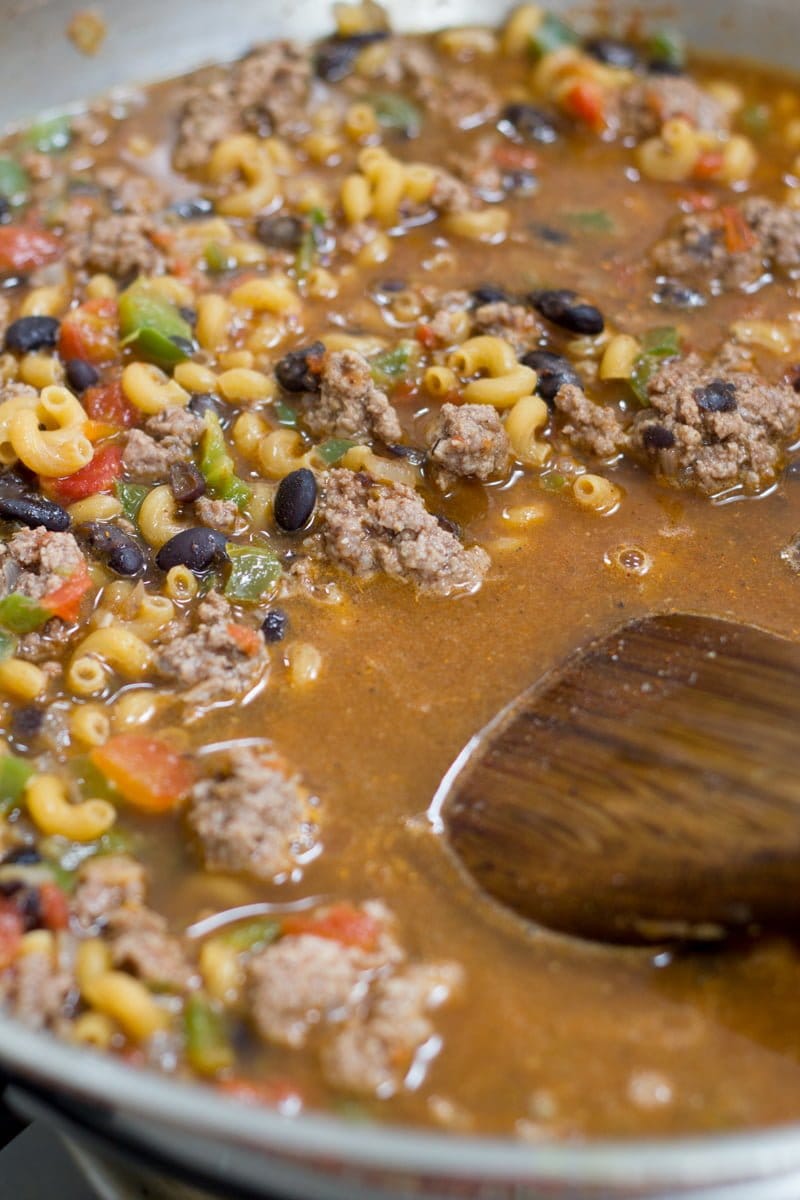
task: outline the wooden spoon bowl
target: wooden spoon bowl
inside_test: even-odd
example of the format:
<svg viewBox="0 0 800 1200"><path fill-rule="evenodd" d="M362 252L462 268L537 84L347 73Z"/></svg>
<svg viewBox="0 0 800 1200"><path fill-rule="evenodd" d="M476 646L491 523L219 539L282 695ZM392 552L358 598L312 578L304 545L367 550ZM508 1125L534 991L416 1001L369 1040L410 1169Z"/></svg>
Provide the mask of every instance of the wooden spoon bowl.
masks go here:
<svg viewBox="0 0 800 1200"><path fill-rule="evenodd" d="M434 803L444 822L452 848L482 889L523 916L552 929L602 941L629 942L716 938L757 926L789 928L800 924L800 646L752 627L678 613L635 621L583 650L515 700L466 750L444 781Z"/></svg>

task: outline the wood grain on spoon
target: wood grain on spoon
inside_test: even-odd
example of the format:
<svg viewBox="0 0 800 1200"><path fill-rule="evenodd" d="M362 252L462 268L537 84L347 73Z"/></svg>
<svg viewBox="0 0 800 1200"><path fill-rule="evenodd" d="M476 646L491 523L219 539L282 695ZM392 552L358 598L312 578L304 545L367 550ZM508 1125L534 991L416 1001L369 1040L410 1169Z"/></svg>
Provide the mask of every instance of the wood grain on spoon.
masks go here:
<svg viewBox="0 0 800 1200"><path fill-rule="evenodd" d="M751 627L680 613L636 621L584 650L515 701L479 738L442 786L437 799L452 847L482 888L523 915L553 929L604 941L656 941L671 937L710 938L753 925L790 927L800 920L800 646Z"/></svg>

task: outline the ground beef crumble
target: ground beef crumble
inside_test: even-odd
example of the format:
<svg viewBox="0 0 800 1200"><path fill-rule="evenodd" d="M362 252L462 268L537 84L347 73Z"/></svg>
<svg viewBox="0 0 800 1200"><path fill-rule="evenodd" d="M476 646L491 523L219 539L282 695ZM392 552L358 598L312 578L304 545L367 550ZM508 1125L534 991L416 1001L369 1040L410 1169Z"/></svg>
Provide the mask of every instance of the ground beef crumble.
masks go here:
<svg viewBox="0 0 800 1200"><path fill-rule="evenodd" d="M382 571L393 578L414 583L422 590L443 596L477 589L488 569L490 557L479 547L467 548L427 510L422 500L412 489L400 484L379 484L367 474L338 468L324 474L317 512L317 523L323 552L335 563L360 576L370 576Z"/></svg>
<svg viewBox="0 0 800 1200"><path fill-rule="evenodd" d="M297 776L291 773L280 758L266 749L246 745L230 750L218 774L199 781L194 787L188 814L188 824L199 844L206 867L211 870L236 872L244 871L260 879L271 879L295 865L297 856L313 845L316 826L313 807Z"/></svg>
<svg viewBox="0 0 800 1200"><path fill-rule="evenodd" d="M527 306L506 301L497 301L480 305L472 312L473 335L497 336L510 342L519 356L537 345L544 335L544 328L532 310Z"/></svg>
<svg viewBox="0 0 800 1200"><path fill-rule="evenodd" d="M738 484L750 491L758 490L773 480L781 465L786 443L794 436L800 424L800 396L786 383L771 384L752 373L723 371L714 364L705 365L697 355L666 363L651 379L648 386L649 407L637 415L630 431L630 450L644 459L657 475L712 496Z"/></svg>
<svg viewBox="0 0 800 1200"><path fill-rule="evenodd" d="M800 267L800 210L776 203L764 197L751 196L736 206L729 206L706 213L689 213L679 218L670 234L656 245L653 251L653 261L658 271L671 278L714 292L756 286L768 272L792 276Z"/></svg>
<svg viewBox="0 0 800 1200"><path fill-rule="evenodd" d="M231 500L217 500L204 496L194 502L194 511L199 523L223 533L228 534L234 533L239 522L240 512L237 504Z"/></svg>
<svg viewBox="0 0 800 1200"><path fill-rule="evenodd" d="M397 414L384 392L374 384L368 360L354 350L330 351L323 357L320 392L307 396L304 407L304 422L314 436L328 436L355 439L378 438L387 443L398 442L403 435Z"/></svg>
<svg viewBox="0 0 800 1200"><path fill-rule="evenodd" d="M386 1096L398 1090L417 1051L435 1032L430 1013L449 998L463 983L463 970L454 963L410 963L391 930L391 914L381 905L371 902L363 906L364 913L380 921L381 935L375 946L368 949L309 932L286 936L254 955L248 966L248 994L253 1025L264 1040L297 1049L310 1043L319 1049L322 1071L332 1085L363 1094Z"/></svg>
<svg viewBox="0 0 800 1200"><path fill-rule="evenodd" d="M18 530L8 541L0 544L0 599L15 591L36 600L54 591L86 561L73 535L66 532L52 532L40 526L35 528Z"/></svg>
<svg viewBox="0 0 800 1200"><path fill-rule="evenodd" d="M434 964L410 964L396 973L378 979L358 1013L339 1030L323 1048L321 1060L324 1074L331 1085L355 1092L385 1097L399 1090L417 1052L436 1033L431 1013L449 999L463 982L463 970L458 964L446 962Z"/></svg>
<svg viewBox="0 0 800 1200"><path fill-rule="evenodd" d="M236 621L231 606L219 593L211 590L198 607L193 628L178 626L169 628L166 638L157 647L157 669L162 678L180 687L184 703L199 706L241 699L265 677L268 661L265 644L249 654L231 634L229 626Z"/></svg>
<svg viewBox="0 0 800 1200"><path fill-rule="evenodd" d="M620 134L640 140L658 133L665 122L673 118L684 118L697 129L721 134L728 131L730 123L729 115L723 105L697 82L687 77L648 74L646 78L633 82L616 97L618 110L616 116Z"/></svg>
<svg viewBox="0 0 800 1200"><path fill-rule="evenodd" d="M77 228L69 235L67 259L72 266L92 272L102 272L123 280L141 274L154 274L163 268L163 257L151 239L155 229L151 217L144 215L128 214L104 216L89 221L81 228Z"/></svg>
<svg viewBox="0 0 800 1200"><path fill-rule="evenodd" d="M150 417L145 423L144 430L132 429L128 432L123 452L123 467L129 479L144 482L164 482L167 478L170 466L185 461L193 448L199 441L205 427L202 419L184 408L170 407Z"/></svg>
<svg viewBox="0 0 800 1200"><path fill-rule="evenodd" d="M72 964L74 953L74 940L67 934L61 934L57 936L53 954L39 950L19 956L11 967L0 975L0 1000L7 1013L33 1029L66 1027L66 1017L78 996Z"/></svg>
<svg viewBox="0 0 800 1200"><path fill-rule="evenodd" d="M247 129L257 132L288 136L306 125L304 116L311 79L311 65L308 53L290 42L280 41L259 48L242 61L212 75L208 82L193 85L187 92L179 124L178 136L174 154L174 164L179 171L199 170L206 164L215 145L230 134Z"/></svg>
<svg viewBox="0 0 800 1200"><path fill-rule="evenodd" d="M469 477L484 480L503 473L507 469L510 453L509 441L497 411L489 405L464 404L458 405L447 403L442 406L427 436L431 460L451 476Z"/></svg>
<svg viewBox="0 0 800 1200"><path fill-rule="evenodd" d="M598 459L611 459L618 455L626 444L625 430L616 407L598 404L588 398L582 389L572 384L564 384L555 395L555 408L566 419L561 427L561 433L576 450Z"/></svg>

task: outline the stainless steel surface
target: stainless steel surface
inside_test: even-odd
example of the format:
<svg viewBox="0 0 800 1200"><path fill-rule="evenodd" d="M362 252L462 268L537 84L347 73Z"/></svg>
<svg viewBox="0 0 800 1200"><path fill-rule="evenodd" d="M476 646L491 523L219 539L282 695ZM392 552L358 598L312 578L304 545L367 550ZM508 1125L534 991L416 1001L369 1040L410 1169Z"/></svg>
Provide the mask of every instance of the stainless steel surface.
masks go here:
<svg viewBox="0 0 800 1200"><path fill-rule="evenodd" d="M61 1110L49 1118L61 1123L68 1110L74 1131L93 1128L109 1145L118 1142L144 1161L150 1156L216 1182L219 1195L232 1196L239 1185L249 1196L272 1195L308 1200L387 1200L423 1195L431 1200L545 1200L548 1196L580 1200L630 1198L701 1200L797 1200L800 1195L800 1126L724 1137L674 1139L657 1142L524 1145L510 1141L460 1137L385 1127L360 1127L329 1116L305 1116L295 1120L219 1098L209 1089L176 1084L0 1020L0 1062L9 1073L46 1092ZM173 74L212 59L232 57L252 43L281 33L307 38L330 28L328 0L239 0L234 6L211 0L99 0L109 30L105 47L95 60L80 56L62 34L78 3L68 0L37 0L11 4L0 1L0 124L106 90ZM679 0L665 7L698 46L763 58L784 66L795 66L800 20L800 0ZM502 10L484 0L389 0L396 27L417 28L498 18ZM49 1111L19 1087L15 1103ZM636 9L664 12L664 0L639 0ZM569 9L571 4L552 1L550 7Z"/></svg>

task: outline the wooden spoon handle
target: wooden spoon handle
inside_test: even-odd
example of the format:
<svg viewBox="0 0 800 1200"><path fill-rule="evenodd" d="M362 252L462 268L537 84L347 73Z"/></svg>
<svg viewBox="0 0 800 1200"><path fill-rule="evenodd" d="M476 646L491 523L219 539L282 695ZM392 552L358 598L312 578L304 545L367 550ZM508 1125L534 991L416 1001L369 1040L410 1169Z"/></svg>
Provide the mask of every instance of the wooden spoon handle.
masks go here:
<svg viewBox="0 0 800 1200"><path fill-rule="evenodd" d="M670 936L710 937L754 923L786 926L800 921L800 647L750 627L695 616L669 615L634 622L570 660L560 672L524 694L481 744L456 782L443 811L452 845L472 875L495 897L544 925L600 940L648 941Z"/></svg>

